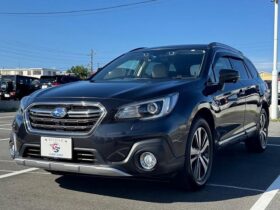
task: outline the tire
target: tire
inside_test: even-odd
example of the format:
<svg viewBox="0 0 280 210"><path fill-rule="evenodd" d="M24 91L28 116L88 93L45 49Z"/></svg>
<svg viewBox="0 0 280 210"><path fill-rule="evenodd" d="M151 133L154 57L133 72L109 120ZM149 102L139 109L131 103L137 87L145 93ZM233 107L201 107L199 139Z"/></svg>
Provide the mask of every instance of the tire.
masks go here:
<svg viewBox="0 0 280 210"><path fill-rule="evenodd" d="M189 135L187 140L185 160L184 168L179 174L176 180L178 186L184 190L193 191L197 190L203 187L206 183L210 177L212 169L213 157L213 140L211 131L209 125L205 119L201 118L196 118L191 127Z"/></svg>
<svg viewBox="0 0 280 210"><path fill-rule="evenodd" d="M259 121L257 125L257 130L253 136L246 139L245 143L246 147L249 152L255 152L260 153L265 151L267 146L268 127L269 122L268 115L265 109L261 109L260 115L259 117Z"/></svg>

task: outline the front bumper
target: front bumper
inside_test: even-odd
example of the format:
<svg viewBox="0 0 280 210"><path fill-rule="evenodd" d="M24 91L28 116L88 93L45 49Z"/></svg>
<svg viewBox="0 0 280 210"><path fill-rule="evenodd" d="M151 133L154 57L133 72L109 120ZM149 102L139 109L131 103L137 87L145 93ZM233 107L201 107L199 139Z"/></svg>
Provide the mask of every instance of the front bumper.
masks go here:
<svg viewBox="0 0 280 210"><path fill-rule="evenodd" d="M104 160L100 154L95 150L98 161L92 164L86 163L77 162L73 162L74 159L70 160L56 159L41 157L27 157L24 155L24 151L31 146L34 148L36 144L23 144L20 150L16 154L15 160L18 165L40 168L52 171L57 171L77 173L96 175L103 176L118 176L122 177L133 176L140 176L153 177L171 174L182 168L184 163L184 156L180 157L179 158L175 157L167 143L162 139L150 139L137 142L133 145L125 159L121 160L123 161L112 162ZM153 170L149 171L144 170L140 165L139 158L142 153L147 151L151 152L156 156L157 160L157 165ZM83 150L93 150L88 148L87 148ZM39 150L40 145L36 145ZM72 150L76 151L77 147ZM16 138L15 134L12 138Z"/></svg>
<svg viewBox="0 0 280 210"><path fill-rule="evenodd" d="M13 129L12 142L14 142L16 150L15 155L15 159L17 164L34 167L41 168L48 170L81 173L105 176L151 176L156 177L176 172L184 166L186 142L188 131L185 119L180 113L173 112L173 113L158 120L142 121L125 121L113 122L109 120L105 120L97 127L93 133L87 136L76 136L64 135L59 137L72 138L72 143L73 151L79 151L84 150L91 151L97 157L97 161L93 163L82 163L75 160L60 160L41 157L38 151L39 157L34 157L26 156L25 151L27 147L40 148L40 142L41 136L46 136L27 131L22 114L17 114L13 124ZM157 165L153 170L147 171L140 167L139 162L139 157L144 152L151 152L157 157ZM48 137L58 137L51 133Z"/></svg>

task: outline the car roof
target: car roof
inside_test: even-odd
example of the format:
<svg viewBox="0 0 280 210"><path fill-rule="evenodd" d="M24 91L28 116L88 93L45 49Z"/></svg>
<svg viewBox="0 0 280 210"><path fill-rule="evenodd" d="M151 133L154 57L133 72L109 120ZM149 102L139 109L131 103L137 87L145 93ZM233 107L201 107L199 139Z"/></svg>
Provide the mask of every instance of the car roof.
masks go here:
<svg viewBox="0 0 280 210"><path fill-rule="evenodd" d="M192 44L174 45L165 46L155 47L151 47L147 48L143 47L134 49L129 52L140 51L159 50L177 49L199 49L203 50L212 49L222 49L226 50L231 51L238 54L243 55L242 52L228 45L217 42L212 42L208 44Z"/></svg>
<svg viewBox="0 0 280 210"><path fill-rule="evenodd" d="M195 49L193 48L198 49L207 49L208 45L202 44L192 44L188 45L172 45L166 46L152 47L146 48L142 47L144 48L138 48L130 51L139 51L156 50L160 50L177 49Z"/></svg>

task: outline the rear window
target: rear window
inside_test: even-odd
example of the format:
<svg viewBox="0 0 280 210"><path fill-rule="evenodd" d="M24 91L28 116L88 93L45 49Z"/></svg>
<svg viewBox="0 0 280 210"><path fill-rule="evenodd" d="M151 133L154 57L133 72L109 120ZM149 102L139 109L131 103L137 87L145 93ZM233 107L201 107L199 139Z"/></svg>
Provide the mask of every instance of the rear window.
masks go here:
<svg viewBox="0 0 280 210"><path fill-rule="evenodd" d="M259 76L259 74L256 68L250 60L246 59L245 61L248 68L250 72L253 77L254 78L258 78Z"/></svg>
<svg viewBox="0 0 280 210"><path fill-rule="evenodd" d="M242 60L233 58L230 58L230 61L234 70L238 71L240 76L240 79L243 80L249 79L249 76L245 66Z"/></svg>

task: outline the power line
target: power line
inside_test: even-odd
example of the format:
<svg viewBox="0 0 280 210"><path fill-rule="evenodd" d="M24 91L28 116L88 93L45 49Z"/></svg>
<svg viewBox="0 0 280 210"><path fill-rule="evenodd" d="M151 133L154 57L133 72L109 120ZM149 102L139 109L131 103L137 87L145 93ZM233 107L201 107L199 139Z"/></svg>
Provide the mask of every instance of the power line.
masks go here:
<svg viewBox="0 0 280 210"><path fill-rule="evenodd" d="M85 56L89 56L85 53L75 52L71 52L59 49L49 48L51 47L40 46L29 43L24 43L20 41L11 40L9 41L5 40L1 40L0 44L3 45L9 46L13 46L17 48L21 48L23 47L25 50L26 48L28 49L32 48L37 51L52 52L52 53L61 54L67 54L73 56L80 56L84 57ZM21 45L22 47L20 47Z"/></svg>
<svg viewBox="0 0 280 210"><path fill-rule="evenodd" d="M63 69L67 69L73 66L77 65L77 63L67 63L60 61L61 62L50 60L52 59L44 60L44 61L41 59L35 58L37 59L31 58L26 58L22 59L18 57L7 55L1 55L1 62L6 60L12 61L13 64L0 64L2 65L1 67L5 66L6 67L15 68L13 67L17 66L15 63L25 64L22 66L30 66L32 67L37 66L41 66L49 68L51 68L54 66L56 66L56 68ZM83 62L81 63L78 64L80 65L87 65ZM45 65L46 62L50 63L49 65ZM0 53L1 54L1 51Z"/></svg>
<svg viewBox="0 0 280 210"><path fill-rule="evenodd" d="M72 60L77 61L86 60L88 59L87 57L89 56L79 57L74 57L66 55L56 54L49 54L46 52L37 52L27 51L19 49L9 48L3 48L0 46L1 53L5 53L10 54L21 56L38 57L53 59L60 60L60 59L65 60Z"/></svg>
<svg viewBox="0 0 280 210"><path fill-rule="evenodd" d="M87 59L86 57L84 58L77 58L62 56L58 56L42 55L37 54L33 53L29 53L25 52L15 51L10 49L6 49L0 48L1 52L0 53L8 54L16 56L27 57L37 58L53 60L59 60L70 61L68 60L75 61L83 61Z"/></svg>
<svg viewBox="0 0 280 210"><path fill-rule="evenodd" d="M50 15L67 14L71 14L88 13L92 13L96 12L109 10L121 8L134 6L139 5L146 4L158 1L159 0L145 0L147 1L142 1L131 3L115 5L115 6L102 7L98 8L86 9L77 10L63 11L43 12L0 12L0 15Z"/></svg>

